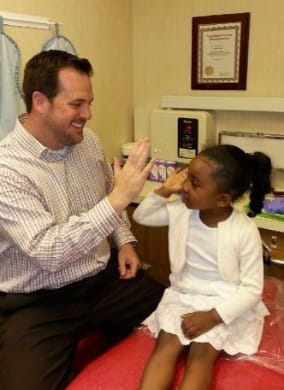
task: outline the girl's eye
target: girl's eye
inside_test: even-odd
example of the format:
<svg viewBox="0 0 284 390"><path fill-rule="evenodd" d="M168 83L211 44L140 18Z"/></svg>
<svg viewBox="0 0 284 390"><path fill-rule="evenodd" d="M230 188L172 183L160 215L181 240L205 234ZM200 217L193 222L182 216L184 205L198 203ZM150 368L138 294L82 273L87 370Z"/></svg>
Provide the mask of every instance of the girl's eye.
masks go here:
<svg viewBox="0 0 284 390"><path fill-rule="evenodd" d="M189 180L193 188L197 188L198 186L198 182L193 178L189 177Z"/></svg>

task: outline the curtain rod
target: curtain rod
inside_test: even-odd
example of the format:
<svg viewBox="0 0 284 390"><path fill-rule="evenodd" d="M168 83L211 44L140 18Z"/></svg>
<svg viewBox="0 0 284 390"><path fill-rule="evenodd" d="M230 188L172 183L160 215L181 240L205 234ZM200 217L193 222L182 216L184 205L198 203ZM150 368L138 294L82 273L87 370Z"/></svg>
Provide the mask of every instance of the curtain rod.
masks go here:
<svg viewBox="0 0 284 390"><path fill-rule="evenodd" d="M49 18L45 17L36 16L23 14L13 13L12 12L0 11L0 16L2 16L3 20L3 25L6 25L20 27L24 27L42 29L50 29L57 23L52 21Z"/></svg>

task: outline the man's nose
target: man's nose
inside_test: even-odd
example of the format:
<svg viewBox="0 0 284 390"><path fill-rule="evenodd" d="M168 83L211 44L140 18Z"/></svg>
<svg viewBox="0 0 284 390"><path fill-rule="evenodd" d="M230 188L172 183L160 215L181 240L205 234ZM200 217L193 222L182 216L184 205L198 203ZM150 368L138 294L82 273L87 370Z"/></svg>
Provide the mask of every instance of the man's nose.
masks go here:
<svg viewBox="0 0 284 390"><path fill-rule="evenodd" d="M91 110L89 105L86 105L81 107L81 111L80 116L85 120L90 120L92 116Z"/></svg>

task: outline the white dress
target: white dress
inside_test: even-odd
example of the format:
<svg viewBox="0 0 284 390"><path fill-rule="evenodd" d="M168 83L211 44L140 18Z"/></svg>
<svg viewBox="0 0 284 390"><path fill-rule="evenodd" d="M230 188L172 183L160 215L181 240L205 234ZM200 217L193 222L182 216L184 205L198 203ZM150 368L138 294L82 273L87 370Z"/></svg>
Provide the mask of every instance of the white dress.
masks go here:
<svg viewBox="0 0 284 390"><path fill-rule="evenodd" d="M176 334L183 345L188 345L192 342L210 343L216 350L222 350L231 355L242 353L249 355L256 352L262 336L264 317L269 313L261 301L243 315L235 319L229 324L221 323L202 335L192 340L185 337L181 328L181 315L187 313L210 310L233 293L239 287L234 284L223 280L219 275L217 263L217 244L218 228L209 228L200 221L198 211L191 217L186 252L187 261L180 272L170 275L171 286L165 290L164 294L156 310L143 323L156 338L161 329L169 333Z"/></svg>

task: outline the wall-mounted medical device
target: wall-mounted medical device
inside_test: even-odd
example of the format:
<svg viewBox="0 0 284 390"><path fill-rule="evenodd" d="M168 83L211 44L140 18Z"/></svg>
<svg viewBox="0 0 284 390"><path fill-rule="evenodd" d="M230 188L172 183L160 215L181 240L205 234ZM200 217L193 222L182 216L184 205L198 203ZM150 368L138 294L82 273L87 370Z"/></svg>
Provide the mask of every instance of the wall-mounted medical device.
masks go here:
<svg viewBox="0 0 284 390"><path fill-rule="evenodd" d="M155 109L150 112L150 129L151 151L152 157L159 159L170 160L182 163L187 163L199 153L203 149L208 146L216 143L216 135L214 119L211 113L204 111Z"/></svg>

